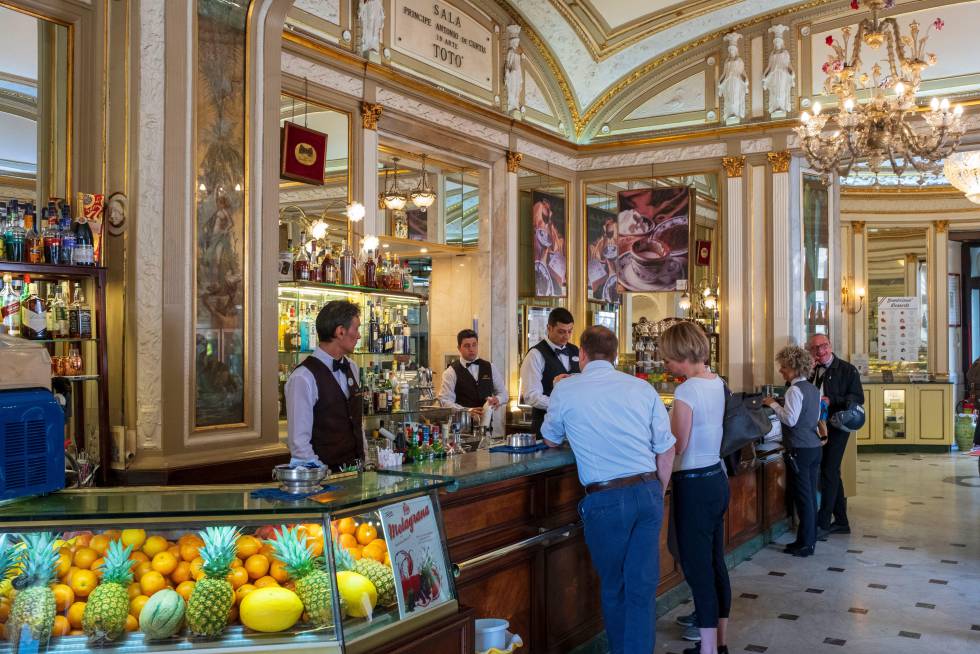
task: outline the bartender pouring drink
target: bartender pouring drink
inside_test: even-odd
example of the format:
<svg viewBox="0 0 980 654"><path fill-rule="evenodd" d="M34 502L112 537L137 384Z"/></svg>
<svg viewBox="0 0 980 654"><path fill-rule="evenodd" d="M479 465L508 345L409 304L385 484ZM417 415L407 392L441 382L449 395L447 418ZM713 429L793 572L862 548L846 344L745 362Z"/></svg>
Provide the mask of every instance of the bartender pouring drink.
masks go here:
<svg viewBox="0 0 980 654"><path fill-rule="evenodd" d="M574 321L572 314L565 308L556 308L549 313L546 338L532 347L525 356L521 366L521 379L523 402L532 407L532 431L540 436L542 423L549 407L550 396L556 382L580 371L579 364L579 349L569 342L573 333Z"/></svg>
<svg viewBox="0 0 980 654"><path fill-rule="evenodd" d="M357 382L359 369L347 356L354 351L359 339L360 313L358 306L347 301L340 300L327 303L318 313L315 324L319 343L315 351L294 369L285 385L285 396L288 425L288 445L291 456L291 465L314 464L321 467L326 466L335 472L364 460L365 447L361 417L361 401Z"/></svg>
<svg viewBox="0 0 980 654"><path fill-rule="evenodd" d="M438 399L443 407L458 409L468 409L473 416L478 418L482 417L484 404L488 401L493 408L506 404L508 395L499 371L492 363L479 358L479 342L477 333L471 329L464 329L457 334L457 342L460 358L443 373L442 383Z"/></svg>

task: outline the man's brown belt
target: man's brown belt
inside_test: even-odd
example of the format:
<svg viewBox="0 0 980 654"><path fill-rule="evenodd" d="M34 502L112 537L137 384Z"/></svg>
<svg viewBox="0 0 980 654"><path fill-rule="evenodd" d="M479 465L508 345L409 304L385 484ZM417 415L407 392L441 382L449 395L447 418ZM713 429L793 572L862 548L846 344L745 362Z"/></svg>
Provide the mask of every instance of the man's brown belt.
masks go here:
<svg viewBox="0 0 980 654"><path fill-rule="evenodd" d="M588 484L585 488L586 494L590 494L595 492L630 486L651 481L658 479L657 472L649 472L645 473Z"/></svg>

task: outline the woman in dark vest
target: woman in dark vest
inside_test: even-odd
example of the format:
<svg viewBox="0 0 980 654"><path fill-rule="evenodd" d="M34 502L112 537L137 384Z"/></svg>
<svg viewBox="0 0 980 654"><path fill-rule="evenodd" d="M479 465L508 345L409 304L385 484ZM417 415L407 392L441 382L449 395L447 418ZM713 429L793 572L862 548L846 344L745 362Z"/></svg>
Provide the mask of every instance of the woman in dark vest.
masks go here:
<svg viewBox="0 0 980 654"><path fill-rule="evenodd" d="M496 367L491 363L479 358L479 342L477 333L471 329L464 329L457 334L457 342L460 359L454 362L443 374L441 388L438 398L442 406L455 409L466 408L477 417L482 416L482 406L489 399L492 406L497 407L507 404L508 396L502 377Z"/></svg>
<svg viewBox="0 0 980 654"><path fill-rule="evenodd" d="M556 308L550 312L547 327L547 336L532 347L525 356L521 366L522 403L532 406L532 431L539 435L549 404L549 399L555 383L570 374L579 373L579 349L569 342L573 331L574 320L570 312L563 308Z"/></svg>
<svg viewBox="0 0 980 654"><path fill-rule="evenodd" d="M817 534L817 494L821 457L821 442L818 432L818 422L820 418L820 391L807 380L813 366L813 360L806 350L797 346L788 346L779 351L776 357L780 373L789 385L782 406L771 396L763 401L774 410L782 423L783 443L787 455L788 488L794 501L799 522L796 540L785 547L784 552L800 557L813 555Z"/></svg>
<svg viewBox="0 0 980 654"><path fill-rule="evenodd" d="M328 302L320 311L315 322L319 344L312 354L294 369L285 385L285 395L288 424L288 443L292 464L311 463L328 467L334 471L364 461L364 443L358 382L359 374L357 366L347 356L355 350L359 338L360 312L358 306L347 301L342 300Z"/></svg>

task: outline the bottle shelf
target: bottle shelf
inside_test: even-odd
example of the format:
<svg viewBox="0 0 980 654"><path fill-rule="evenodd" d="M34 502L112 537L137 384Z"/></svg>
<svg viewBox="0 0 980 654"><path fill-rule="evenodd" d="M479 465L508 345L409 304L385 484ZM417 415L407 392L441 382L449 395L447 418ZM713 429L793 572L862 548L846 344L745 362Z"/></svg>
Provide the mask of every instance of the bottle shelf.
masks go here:
<svg viewBox="0 0 980 654"><path fill-rule="evenodd" d="M36 276L38 281L43 281L48 277L60 277L87 278L92 277L94 271L105 271L106 268L99 266L84 266L53 264L38 264L0 260L0 273L25 274Z"/></svg>
<svg viewBox="0 0 980 654"><path fill-rule="evenodd" d="M405 291L386 290L377 288L313 282L286 281L279 282L280 294L284 291L292 291L301 293L318 295L331 292L344 293L356 293L394 298L402 300L415 300L421 303L427 302L427 297L419 294Z"/></svg>
<svg viewBox="0 0 980 654"><path fill-rule="evenodd" d="M89 338L66 338L44 339L22 339L36 343L58 343L62 342L66 343L79 342L95 342L99 340L98 338L93 337Z"/></svg>
<svg viewBox="0 0 980 654"><path fill-rule="evenodd" d="M62 380L70 382L98 381L102 378L98 375L70 375L66 376L56 375L52 376L52 380Z"/></svg>
<svg viewBox="0 0 980 654"><path fill-rule="evenodd" d="M365 351L355 351L349 356L366 356L385 357L406 356L410 357L414 355L404 353L393 353L389 352L383 353L376 353ZM313 350L278 350L278 354L293 355L309 355L313 353Z"/></svg>

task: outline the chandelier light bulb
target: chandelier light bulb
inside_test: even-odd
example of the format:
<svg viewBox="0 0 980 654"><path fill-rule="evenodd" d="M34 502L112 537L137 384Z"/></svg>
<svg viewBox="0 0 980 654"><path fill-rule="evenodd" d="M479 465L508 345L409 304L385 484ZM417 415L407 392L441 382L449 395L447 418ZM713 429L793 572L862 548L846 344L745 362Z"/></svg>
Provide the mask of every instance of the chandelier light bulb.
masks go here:
<svg viewBox="0 0 980 654"><path fill-rule="evenodd" d="M963 109L962 105L958 104L957 104L954 109L953 114L958 117L962 115L963 111Z"/></svg>
<svg viewBox="0 0 980 654"><path fill-rule="evenodd" d="M366 214L366 209L364 205L356 201L349 204L346 209L345 213L348 219L352 222L358 222L364 218Z"/></svg>
<svg viewBox="0 0 980 654"><path fill-rule="evenodd" d="M939 102L938 98L934 97L933 97L930 102L930 107L932 111L937 111L939 108Z"/></svg>
<svg viewBox="0 0 980 654"><path fill-rule="evenodd" d="M896 95L901 96L905 95L905 86L902 82L898 82L894 88Z"/></svg>
<svg viewBox="0 0 980 654"><path fill-rule="evenodd" d="M366 235L362 241L362 249L365 251L374 251L378 249L380 242L379 238L374 235Z"/></svg>
<svg viewBox="0 0 980 654"><path fill-rule="evenodd" d="M940 109L945 112L949 110L950 104L948 99L944 97L940 103Z"/></svg>
<svg viewBox="0 0 980 654"><path fill-rule="evenodd" d="M679 300L678 305L681 310L686 311L690 309L691 305L690 297L686 292L681 295Z"/></svg>
<svg viewBox="0 0 980 654"><path fill-rule="evenodd" d="M819 102L814 102L812 107L814 116L817 116L821 113L822 107L821 103L818 101Z"/></svg>
<svg viewBox="0 0 980 654"><path fill-rule="evenodd" d="M717 305L717 299L713 295L709 295L711 296L706 297L704 303L705 307L709 309L714 309Z"/></svg>
<svg viewBox="0 0 980 654"><path fill-rule="evenodd" d="M849 112L853 112L855 108L855 101L851 98L845 99L844 106L845 111Z"/></svg>
<svg viewBox="0 0 980 654"><path fill-rule="evenodd" d="M808 112L805 111L801 113L800 119L803 124L807 124L810 120L810 116Z"/></svg>
<svg viewBox="0 0 980 654"><path fill-rule="evenodd" d="M324 238L329 228L327 223L323 219L319 219L313 223L310 228L310 234L314 239L319 240Z"/></svg>

